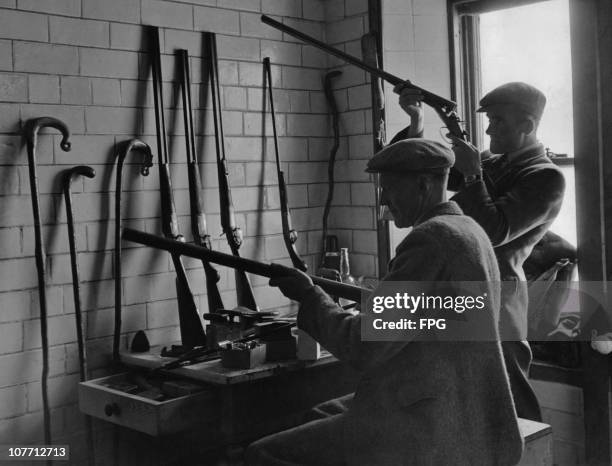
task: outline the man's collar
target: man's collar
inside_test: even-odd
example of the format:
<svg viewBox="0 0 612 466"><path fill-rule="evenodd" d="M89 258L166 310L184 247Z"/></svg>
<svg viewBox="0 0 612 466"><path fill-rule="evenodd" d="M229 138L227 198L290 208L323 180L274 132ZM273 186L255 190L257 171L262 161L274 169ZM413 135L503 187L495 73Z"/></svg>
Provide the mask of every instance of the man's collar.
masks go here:
<svg viewBox="0 0 612 466"><path fill-rule="evenodd" d="M539 141L535 142L535 143L522 148L516 151L510 152L504 155L506 163L513 163L519 160L526 158L531 158L531 156L539 155L545 153L543 145Z"/></svg>
<svg viewBox="0 0 612 466"><path fill-rule="evenodd" d="M415 222L413 226L415 227L424 222L434 217L441 215L463 215L463 212L457 203L453 201L446 201L436 205L420 216Z"/></svg>

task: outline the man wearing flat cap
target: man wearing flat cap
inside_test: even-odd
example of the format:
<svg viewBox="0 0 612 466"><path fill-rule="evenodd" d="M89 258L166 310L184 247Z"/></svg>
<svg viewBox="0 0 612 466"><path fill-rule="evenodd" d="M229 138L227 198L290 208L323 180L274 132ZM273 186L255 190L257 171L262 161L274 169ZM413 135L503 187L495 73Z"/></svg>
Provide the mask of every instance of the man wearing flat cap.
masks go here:
<svg viewBox="0 0 612 466"><path fill-rule="evenodd" d="M458 192L452 199L486 231L494 247L503 281L500 327L504 356L518 414L522 418L542 421L538 401L528 381L528 371L532 353L527 342L527 287L523 264L535 245L544 235L558 214L561 207L565 186L563 175L547 156L544 146L538 141L537 130L545 107L546 99L543 93L531 85L521 82L512 82L497 87L484 96L477 111L485 113L489 121L486 132L490 137L490 157L484 158L475 147L467 142L453 137L453 147L457 160L449 189ZM393 141L409 137L422 137L422 111L420 94L400 85L394 90L400 94L400 105L411 118L410 126L398 134Z"/></svg>
<svg viewBox="0 0 612 466"><path fill-rule="evenodd" d="M498 337L499 297L499 272L494 252L485 232L453 202L445 199L449 169L454 161L454 153L439 142L411 139L388 146L369 160L367 171L381 174L381 201L388 206L398 228L414 227L399 246L386 275L358 314L346 311L300 270L275 265L270 285L279 287L287 297L300 302L296 324L340 360L349 363L361 373L354 397L336 404L337 412L319 409L320 418L286 431L263 438L250 446L246 453L246 463L252 465L509 465L518 463L522 450L522 443ZM362 328L372 310L371 298L390 286L407 287L415 281L424 294L433 291L439 282L479 281L490 300L485 309L465 318L477 320L485 334L480 342L471 337L452 341L440 331L423 338L406 333L387 341L369 341Z"/></svg>

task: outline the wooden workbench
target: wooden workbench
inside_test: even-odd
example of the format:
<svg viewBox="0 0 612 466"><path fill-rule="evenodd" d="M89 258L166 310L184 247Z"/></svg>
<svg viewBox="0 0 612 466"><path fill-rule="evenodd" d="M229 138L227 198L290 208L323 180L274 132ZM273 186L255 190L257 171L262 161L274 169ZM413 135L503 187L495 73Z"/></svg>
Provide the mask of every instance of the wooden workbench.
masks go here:
<svg viewBox="0 0 612 466"><path fill-rule="evenodd" d="M316 404L355 391L358 376L356 372L329 354L325 354L320 360L311 361L290 360L263 364L251 369L236 370L222 367L219 360L208 361L175 369L168 372L204 383L209 391L213 392L215 412L201 414L208 418L215 417L217 421L212 435L224 445L232 445L257 438L267 434L288 428L301 423L303 415ZM173 359L159 356L161 348L153 348L147 353L121 353L122 362L129 366L145 368L155 368Z"/></svg>

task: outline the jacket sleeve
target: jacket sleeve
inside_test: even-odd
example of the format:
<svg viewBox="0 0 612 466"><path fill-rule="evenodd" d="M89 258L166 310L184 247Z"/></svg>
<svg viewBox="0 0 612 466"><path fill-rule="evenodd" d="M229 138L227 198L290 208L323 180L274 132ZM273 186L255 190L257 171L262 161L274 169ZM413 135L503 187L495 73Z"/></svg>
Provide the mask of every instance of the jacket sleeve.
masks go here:
<svg viewBox="0 0 612 466"><path fill-rule="evenodd" d="M409 125L403 129L396 134L391 140L389 144L392 144L409 138L410 125ZM416 134L415 138L423 138L423 131L422 131L417 135Z"/></svg>
<svg viewBox="0 0 612 466"><path fill-rule="evenodd" d="M298 327L312 336L325 348L339 359L348 362L359 370L367 370L394 356L408 344L408 340L386 342L380 341L362 341L361 335L362 313L371 312L370 299L366 300L360 314L353 314L342 309L320 288L315 285L301 303L298 315ZM391 265L389 272L382 281L434 281L439 274L443 263L437 242L430 234L412 231L397 249L397 254Z"/></svg>
<svg viewBox="0 0 612 466"><path fill-rule="evenodd" d="M510 190L493 200L482 180L461 189L452 199L459 204L465 214L470 216L476 220L486 232L495 247L503 245L511 241L537 226L553 219L559 211L562 203L565 184L563 176L555 166L540 166L527 169Z"/></svg>

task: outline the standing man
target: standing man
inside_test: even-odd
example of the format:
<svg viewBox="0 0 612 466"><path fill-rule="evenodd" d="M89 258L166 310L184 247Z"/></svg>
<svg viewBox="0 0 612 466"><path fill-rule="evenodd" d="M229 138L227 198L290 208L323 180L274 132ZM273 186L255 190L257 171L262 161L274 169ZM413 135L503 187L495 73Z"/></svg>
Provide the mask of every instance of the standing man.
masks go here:
<svg viewBox="0 0 612 466"><path fill-rule="evenodd" d="M545 154L545 147L538 141L537 130L546 102L544 94L533 86L520 82L512 82L497 87L481 99L477 112L485 112L489 122L486 132L490 137L490 157L484 158L474 146L460 139L452 138L456 159L455 168L459 175L457 183L448 187L458 193L452 199L486 231L494 247L503 281L500 324L503 351L518 415L531 420L542 421L538 401L528 381L528 372L531 359L531 351L527 342L527 287L523 264L535 245L544 235L558 214L561 207L565 186L563 175ZM411 90L400 87L395 88L400 95L400 106L411 116L411 126L398 134L394 140L422 135L422 109L420 96Z"/></svg>
<svg viewBox="0 0 612 466"><path fill-rule="evenodd" d="M361 314L354 314L341 308L305 274L297 270L279 266L269 284L279 287L287 297L300 302L297 324L338 358L356 367L362 373L355 394L346 411L263 438L247 448L246 461L249 465L474 465L508 465L517 463L521 455L522 443L498 337L499 297L499 272L494 252L485 232L454 203L445 199L449 168L455 159L451 150L436 142L412 139L388 146L369 161L367 171L381 173L382 202L388 206L398 228L414 227L397 248L388 273L373 294L382 293L393 283L405 290L409 282L419 282L419 289L427 296L440 282L477 281L490 298L483 310L462 313L464 329L472 329L458 341L449 341L443 330L424 335L406 330L393 341L363 341L362 325L367 325L372 297Z"/></svg>

